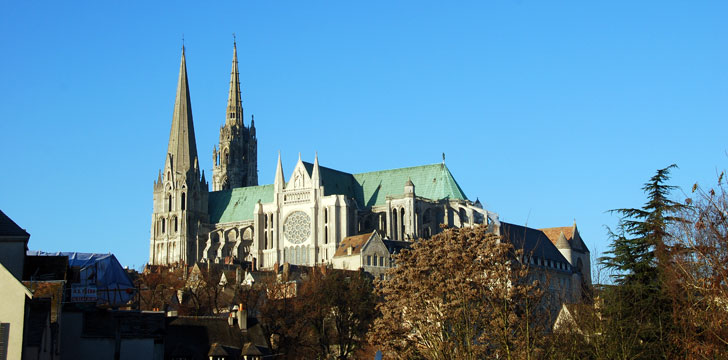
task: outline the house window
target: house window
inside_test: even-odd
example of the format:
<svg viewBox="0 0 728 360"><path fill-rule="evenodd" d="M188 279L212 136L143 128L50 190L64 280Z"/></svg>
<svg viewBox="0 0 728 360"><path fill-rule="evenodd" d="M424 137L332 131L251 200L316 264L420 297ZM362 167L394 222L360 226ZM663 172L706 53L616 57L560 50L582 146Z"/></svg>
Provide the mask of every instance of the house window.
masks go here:
<svg viewBox="0 0 728 360"><path fill-rule="evenodd" d="M0 323L0 359L3 360L7 359L9 343L9 333L10 323Z"/></svg>
<svg viewBox="0 0 728 360"><path fill-rule="evenodd" d="M384 264L384 257L380 257L379 260L379 266L382 266L383 268Z"/></svg>
<svg viewBox="0 0 728 360"><path fill-rule="evenodd" d="M367 266L371 266L371 256L369 255L368 254L366 264Z"/></svg>

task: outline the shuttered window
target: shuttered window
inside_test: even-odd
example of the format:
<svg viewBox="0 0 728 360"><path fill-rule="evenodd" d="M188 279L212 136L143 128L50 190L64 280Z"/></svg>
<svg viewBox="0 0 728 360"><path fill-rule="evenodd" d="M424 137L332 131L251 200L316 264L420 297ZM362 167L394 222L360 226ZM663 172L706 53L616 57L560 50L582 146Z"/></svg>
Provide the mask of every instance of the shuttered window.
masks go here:
<svg viewBox="0 0 728 360"><path fill-rule="evenodd" d="M7 356L9 344L8 345L9 335L10 323L0 323L0 360L7 360Z"/></svg>

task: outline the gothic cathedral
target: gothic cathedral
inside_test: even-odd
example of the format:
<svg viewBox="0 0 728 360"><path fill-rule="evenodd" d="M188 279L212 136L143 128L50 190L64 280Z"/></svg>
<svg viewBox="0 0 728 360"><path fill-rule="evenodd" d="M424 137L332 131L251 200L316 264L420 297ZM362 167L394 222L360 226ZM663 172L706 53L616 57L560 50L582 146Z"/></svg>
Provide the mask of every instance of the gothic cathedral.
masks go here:
<svg viewBox="0 0 728 360"><path fill-rule="evenodd" d="M480 202L468 199L443 161L439 163L362 173L350 173L321 166L317 154L312 163L298 160L287 182L282 167L280 153L272 184L258 185L256 129L253 116L247 128L244 122L236 48L234 43L232 67L225 120L220 130L219 145L213 148L212 192L198 161L185 57L183 48L171 129L165 163L154 183L149 265L212 263L243 264L252 269L269 269L284 263L303 265L330 264L336 268L363 269L375 276L383 277L387 268L393 266L392 255L419 238L427 238L441 231L443 227L467 227L483 224L491 231L522 234L521 245L537 255L530 261L559 276L570 287L589 279L589 252L580 237L575 224L571 227L540 229L523 228L500 222L496 213L484 209Z"/></svg>

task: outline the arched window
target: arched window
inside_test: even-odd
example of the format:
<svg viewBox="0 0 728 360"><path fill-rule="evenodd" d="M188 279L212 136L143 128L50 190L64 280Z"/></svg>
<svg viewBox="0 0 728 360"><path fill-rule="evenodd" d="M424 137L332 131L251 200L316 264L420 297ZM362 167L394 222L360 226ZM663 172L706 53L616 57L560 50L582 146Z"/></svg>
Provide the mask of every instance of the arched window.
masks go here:
<svg viewBox="0 0 728 360"><path fill-rule="evenodd" d="M183 193L181 195L181 210L185 210L186 204L186 195L187 194Z"/></svg>
<svg viewBox="0 0 728 360"><path fill-rule="evenodd" d="M174 232L176 233L178 230L178 220L176 216L174 219Z"/></svg>
<svg viewBox="0 0 728 360"><path fill-rule="evenodd" d="M405 240L405 232L406 234L405 225L405 211L403 207L400 212L401 214L401 220L400 224L401 228L401 236L402 240Z"/></svg>
<svg viewBox="0 0 728 360"><path fill-rule="evenodd" d="M328 227L329 226L325 225L324 230L324 244L328 244Z"/></svg>
<svg viewBox="0 0 728 360"><path fill-rule="evenodd" d="M161 229L162 233L165 233L166 222L165 219L162 219L161 224Z"/></svg>
<svg viewBox="0 0 728 360"><path fill-rule="evenodd" d="M168 196L168 211L172 212L172 197L170 193Z"/></svg>
<svg viewBox="0 0 728 360"><path fill-rule="evenodd" d="M468 218L467 213L465 209L461 208L459 211L460 225L460 227L464 227L467 222L469 221Z"/></svg>
<svg viewBox="0 0 728 360"><path fill-rule="evenodd" d="M397 220L398 214L396 209L394 209L392 215L392 229L393 233L392 236L394 240L398 240L397 232L398 234Z"/></svg>
<svg viewBox="0 0 728 360"><path fill-rule="evenodd" d="M263 249L268 249L268 236L267 232L264 232L264 244Z"/></svg>

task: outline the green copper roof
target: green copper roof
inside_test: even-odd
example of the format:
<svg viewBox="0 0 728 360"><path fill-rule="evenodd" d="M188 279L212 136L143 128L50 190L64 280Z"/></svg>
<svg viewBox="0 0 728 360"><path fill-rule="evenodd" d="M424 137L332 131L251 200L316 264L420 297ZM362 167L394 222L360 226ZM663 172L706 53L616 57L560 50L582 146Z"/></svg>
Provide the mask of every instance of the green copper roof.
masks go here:
<svg viewBox="0 0 728 360"><path fill-rule="evenodd" d="M443 164L434 164L357 174L352 175L361 187L361 197L357 197L360 206L367 207L386 204L386 196L403 194L405 184L409 178L415 186L415 195L433 200L452 199L466 200L467 198L447 167Z"/></svg>
<svg viewBox="0 0 728 360"><path fill-rule="evenodd" d="M415 186L415 195L433 200L452 199L466 200L467 198L444 163L420 166L354 174L347 173L324 167L319 167L321 180L324 187L324 195L341 194L356 200L359 207L366 208L386 204L386 196L403 196L405 184L409 178ZM208 205L211 223L221 223L248 220L252 220L254 207L257 202L268 203L273 201L273 185L263 185L263 186L245 187L209 193L209 201ZM310 175L314 164L303 162L304 166Z"/></svg>
<svg viewBox="0 0 728 360"><path fill-rule="evenodd" d="M244 187L227 190L218 191L209 193L208 208L210 219L210 223L223 223L236 221L253 220L253 213L255 204L259 201L262 203L268 203L273 201L273 185L258 186Z"/></svg>
<svg viewBox="0 0 728 360"><path fill-rule="evenodd" d="M443 164L427 165L355 174L351 174L319 166L320 174L324 188L324 195L337 194L343 194L355 199L360 207L366 208L385 204L387 196L403 195L405 184L409 178L415 186L415 195L434 200L449 199L468 199L457 183L447 167ZM311 174L313 166L311 163L304 162L305 169Z"/></svg>

